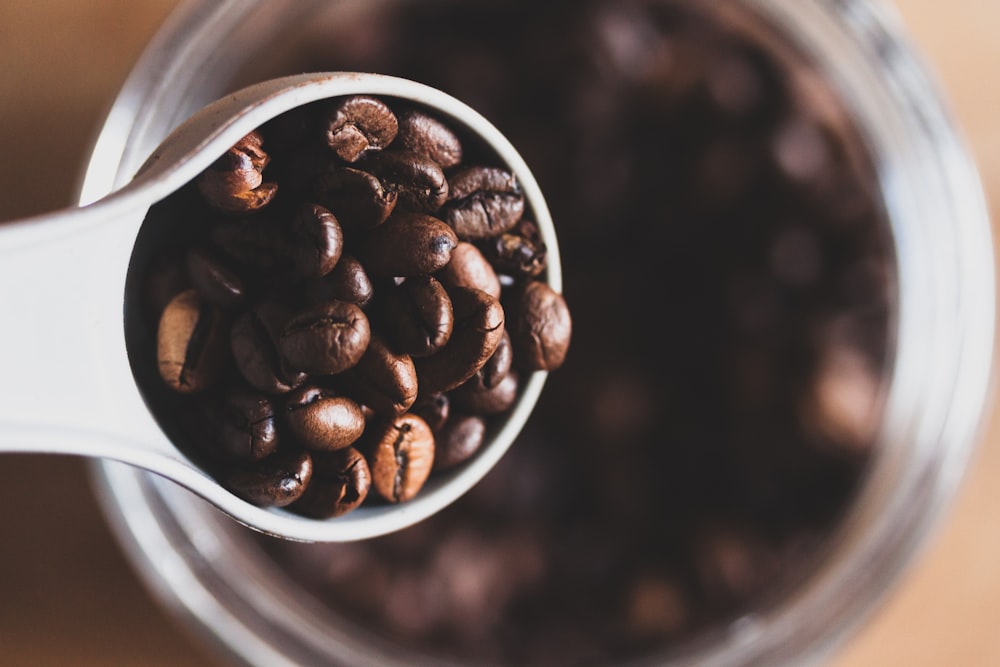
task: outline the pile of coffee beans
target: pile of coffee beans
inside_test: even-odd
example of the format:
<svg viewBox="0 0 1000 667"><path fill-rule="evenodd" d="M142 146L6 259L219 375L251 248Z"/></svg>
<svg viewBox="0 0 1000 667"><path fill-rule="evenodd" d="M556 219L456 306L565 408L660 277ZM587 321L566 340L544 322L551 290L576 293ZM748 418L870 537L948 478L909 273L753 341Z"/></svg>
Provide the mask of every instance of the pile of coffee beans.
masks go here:
<svg viewBox="0 0 1000 667"><path fill-rule="evenodd" d="M540 183L558 226L565 294L574 309L573 353L550 379L528 425L497 467L464 498L424 523L390 536L349 545L302 545L258 538L277 567L293 580L296 594L317 596L337 614L393 647L428 657L411 663L570 666L623 664L630 658L712 644L737 619L779 599L826 556L827 541L851 505L875 448L884 368L891 355L895 260L875 176L865 145L830 85L784 37L740 9L742 3L665 0L510 0L503 2L389 2L316 27L315 40L302 39L304 68L382 71L426 82L461 98L486 115L518 148Z"/></svg>
<svg viewBox="0 0 1000 667"><path fill-rule="evenodd" d="M431 475L457 467L474 456L519 398L521 385L531 373L559 369L567 355L572 325L567 303L545 280L547 249L516 177L485 147L431 112L400 100L358 95L317 102L286 113L244 137L183 190L153 208L143 227L136 294L143 321L133 326L133 351L152 409L176 442L236 494L259 506L277 506L317 519L339 516L366 503L399 503L414 499ZM150 366L158 370L157 382L148 378Z"/></svg>

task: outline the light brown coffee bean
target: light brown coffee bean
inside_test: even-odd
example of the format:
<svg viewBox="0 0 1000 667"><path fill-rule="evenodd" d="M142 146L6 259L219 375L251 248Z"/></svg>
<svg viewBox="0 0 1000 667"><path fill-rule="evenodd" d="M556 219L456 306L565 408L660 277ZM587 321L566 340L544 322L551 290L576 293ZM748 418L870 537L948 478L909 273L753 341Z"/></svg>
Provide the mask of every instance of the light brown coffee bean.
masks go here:
<svg viewBox="0 0 1000 667"><path fill-rule="evenodd" d="M412 500L424 485L433 467L435 445L434 437L428 425L418 416L408 413L377 426L374 435L374 446L369 457L369 463L372 474L372 486L379 495L388 502L397 503Z"/></svg>
<svg viewBox="0 0 1000 667"><path fill-rule="evenodd" d="M157 359L160 376L172 390L182 393L195 393L210 387L218 378L226 361L225 328L222 314L216 307L210 304L193 288L176 295L166 306L161 316L157 332Z"/></svg>

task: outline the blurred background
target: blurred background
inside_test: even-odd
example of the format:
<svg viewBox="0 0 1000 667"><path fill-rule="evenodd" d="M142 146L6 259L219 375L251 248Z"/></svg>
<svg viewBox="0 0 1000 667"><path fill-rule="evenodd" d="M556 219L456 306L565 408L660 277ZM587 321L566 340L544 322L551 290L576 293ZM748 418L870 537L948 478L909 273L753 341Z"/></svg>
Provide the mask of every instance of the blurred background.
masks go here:
<svg viewBox="0 0 1000 667"><path fill-rule="evenodd" d="M123 558L92 497L85 462L67 458L5 456L0 463L0 524L5 528L0 550L0 663L14 665L223 665L218 656L150 597ZM106 111L132 64L177 0L90 0L85 3L66 3L61 0L3 0L0 11L0 221L62 207L71 202L84 156ZM983 442L963 487L944 521L912 568L867 625L831 661L835 667L960 664L973 666L1000 664L1000 635L994 627L1000 612L1000 531L995 530L995 509L1000 503L1000 420L988 420ZM962 0L953 4L931 0L893 0L905 24L945 89L979 164L995 217L1000 216L1000 87L991 80L1000 49L994 30L1000 23L1000 3L990 0Z"/></svg>

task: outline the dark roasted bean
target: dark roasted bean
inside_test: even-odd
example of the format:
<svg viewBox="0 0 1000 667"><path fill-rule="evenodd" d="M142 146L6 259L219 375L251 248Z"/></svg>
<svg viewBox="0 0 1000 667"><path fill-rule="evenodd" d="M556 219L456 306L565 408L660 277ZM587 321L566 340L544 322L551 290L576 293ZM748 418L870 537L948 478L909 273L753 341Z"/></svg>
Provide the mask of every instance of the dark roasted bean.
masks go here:
<svg viewBox="0 0 1000 667"><path fill-rule="evenodd" d="M347 375L345 381L351 392L359 401L373 409L377 413L384 415L398 415L407 411L416 399L418 392L418 381L413 361L409 355L395 352L386 343L382 337L377 335L372 337L367 349L359 362Z"/></svg>
<svg viewBox="0 0 1000 667"><path fill-rule="evenodd" d="M396 211L386 222L369 232L362 245L359 257L371 277L415 276L432 274L447 264L458 241L453 230L439 219L424 214Z"/></svg>
<svg viewBox="0 0 1000 667"><path fill-rule="evenodd" d="M476 374L479 384L486 388L493 388L503 381L511 370L513 365L513 346L508 332L505 327L497 348L480 370Z"/></svg>
<svg viewBox="0 0 1000 667"><path fill-rule="evenodd" d="M300 498L309 484L313 473L312 459L309 453L301 451L294 453L285 453L279 452L252 466L234 469L225 476L224 485L234 493L249 502L264 507L286 507Z"/></svg>
<svg viewBox="0 0 1000 667"><path fill-rule="evenodd" d="M415 211L429 213L436 211L448 198L449 184L440 165L430 159L409 151L392 149L375 153L357 162L357 167L373 174L388 188L396 192L400 205Z"/></svg>
<svg viewBox="0 0 1000 667"><path fill-rule="evenodd" d="M519 287L510 301L510 320L508 328L513 347L515 360L519 367L530 370L553 370L559 368L564 362L572 332L572 321L568 307L563 297L542 281L531 281Z"/></svg>
<svg viewBox="0 0 1000 667"><path fill-rule="evenodd" d="M304 493L290 508L294 512L314 518L332 518L350 512L362 504L368 496L371 484L371 474L365 458L353 446L330 452L317 452L312 454L313 462L313 472L312 477Z"/></svg>
<svg viewBox="0 0 1000 667"><path fill-rule="evenodd" d="M205 427L204 438L212 439L211 448L226 457L241 461L259 461L274 454L280 444L280 438L273 404L267 396L247 391L234 390L213 401L206 409L207 413L203 422Z"/></svg>
<svg viewBox="0 0 1000 667"><path fill-rule="evenodd" d="M257 210L267 205L273 198L277 190L277 184L269 182L264 182L262 173L269 160L268 156L262 149L262 138L259 132L253 132L245 137L196 178L198 189L211 206L227 213L243 213Z"/></svg>
<svg viewBox="0 0 1000 667"><path fill-rule="evenodd" d="M501 297L502 287L496 271L478 247L467 241L460 241L452 252L450 261L434 275L447 287L463 286L479 289L498 299Z"/></svg>
<svg viewBox="0 0 1000 667"><path fill-rule="evenodd" d="M397 191L393 188L388 188L373 174L354 167L333 164L318 178L315 190L317 199L325 206L335 212L348 234L362 232L383 223L393 211L398 200Z"/></svg>
<svg viewBox="0 0 1000 667"><path fill-rule="evenodd" d="M505 375L501 381L491 387L486 386L481 375L477 374L451 392L451 400L456 409L468 413L488 416L501 414L511 409L517 398L519 387L517 372L512 370Z"/></svg>
<svg viewBox="0 0 1000 667"><path fill-rule="evenodd" d="M452 302L455 321L453 333L446 346L433 355L415 360L421 390L430 392L447 391L460 385L479 371L496 350L502 337L504 329L504 312L500 302L484 292L469 288L458 287L449 292Z"/></svg>
<svg viewBox="0 0 1000 667"><path fill-rule="evenodd" d="M498 272L520 278L527 277L535 277L543 272L547 264L547 249L535 222L523 219L510 230L484 243L484 253Z"/></svg>
<svg viewBox="0 0 1000 667"><path fill-rule="evenodd" d="M486 431L486 423L481 416L465 414L456 416L448 421L440 431L435 433L435 451L434 470L447 470L455 467L471 458L481 447L485 439Z"/></svg>
<svg viewBox="0 0 1000 667"><path fill-rule="evenodd" d="M462 145L456 134L446 125L436 118L420 110L410 109L397 114L399 128L396 144L405 149L434 161L444 170L458 165L462 160Z"/></svg>
<svg viewBox="0 0 1000 667"><path fill-rule="evenodd" d="M287 320L282 326L276 340L281 357L289 367L308 374L329 375L340 373L354 366L360 360L368 345L371 333L368 318L360 308L352 303L332 300L311 307Z"/></svg>
<svg viewBox="0 0 1000 667"><path fill-rule="evenodd" d="M460 169L448 179L448 199L442 210L442 219L455 229L456 233L461 240L477 240L491 238L510 230L521 218L524 212L524 197L516 178L511 172L495 167L470 166Z"/></svg>
<svg viewBox="0 0 1000 667"><path fill-rule="evenodd" d="M333 270L341 257L344 242L343 233L336 217L327 209L316 204L305 203L296 209L285 231L282 250L288 267L287 272L298 278L312 278L324 276Z"/></svg>
<svg viewBox="0 0 1000 667"><path fill-rule="evenodd" d="M419 394L409 411L423 419L435 433L441 429L449 419L450 411L450 400L448 394L443 392L425 393Z"/></svg>
<svg viewBox="0 0 1000 667"><path fill-rule="evenodd" d="M402 283L383 292L378 303L378 313L389 341L395 350L416 357L427 356L442 348L450 338L454 323L454 319L451 301L444 287L435 279L428 276L418 276L405 279Z"/></svg>
<svg viewBox="0 0 1000 667"><path fill-rule="evenodd" d="M398 123L395 115L384 102L374 97L359 95L336 101L330 109L326 129L327 145L340 157L348 162L354 162L367 153L380 150L391 143L398 131Z"/></svg>
<svg viewBox="0 0 1000 667"><path fill-rule="evenodd" d="M372 298L374 291L373 285L366 272L364 267L357 259L350 255L343 255L331 273L318 279L299 286L306 302L317 302L335 300L349 302L363 308Z"/></svg>
<svg viewBox="0 0 1000 667"><path fill-rule="evenodd" d="M246 381L259 390L269 394L284 394L305 381L305 374L289 367L283 361L278 352L276 333L288 318L288 313L280 306L272 302L263 302L241 315L234 323L230 332L230 345L237 368Z"/></svg>
<svg viewBox="0 0 1000 667"><path fill-rule="evenodd" d="M246 289L244 282L236 272L226 266L203 247L194 247L187 253L186 262L187 275L191 283L206 300L222 308L230 309L241 306L246 301Z"/></svg>
<svg viewBox="0 0 1000 667"><path fill-rule="evenodd" d="M344 448L355 443L364 431L365 419L360 407L354 400L328 389L312 386L298 388L286 397L284 419L290 432L302 446L313 451L330 451Z"/></svg>

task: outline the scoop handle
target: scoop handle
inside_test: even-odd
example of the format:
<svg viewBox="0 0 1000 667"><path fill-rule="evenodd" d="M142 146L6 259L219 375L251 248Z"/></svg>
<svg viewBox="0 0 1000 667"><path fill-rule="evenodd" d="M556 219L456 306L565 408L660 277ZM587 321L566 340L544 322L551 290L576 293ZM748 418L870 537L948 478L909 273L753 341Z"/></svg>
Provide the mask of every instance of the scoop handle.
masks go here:
<svg viewBox="0 0 1000 667"><path fill-rule="evenodd" d="M158 431L144 404L131 373L125 346L123 318L125 279L132 250L149 198L140 183L85 207L60 211L0 226L0 370L0 451L47 451L68 453L78 445L71 433L103 434L111 441L155 442ZM112 458L128 458L119 451Z"/></svg>

